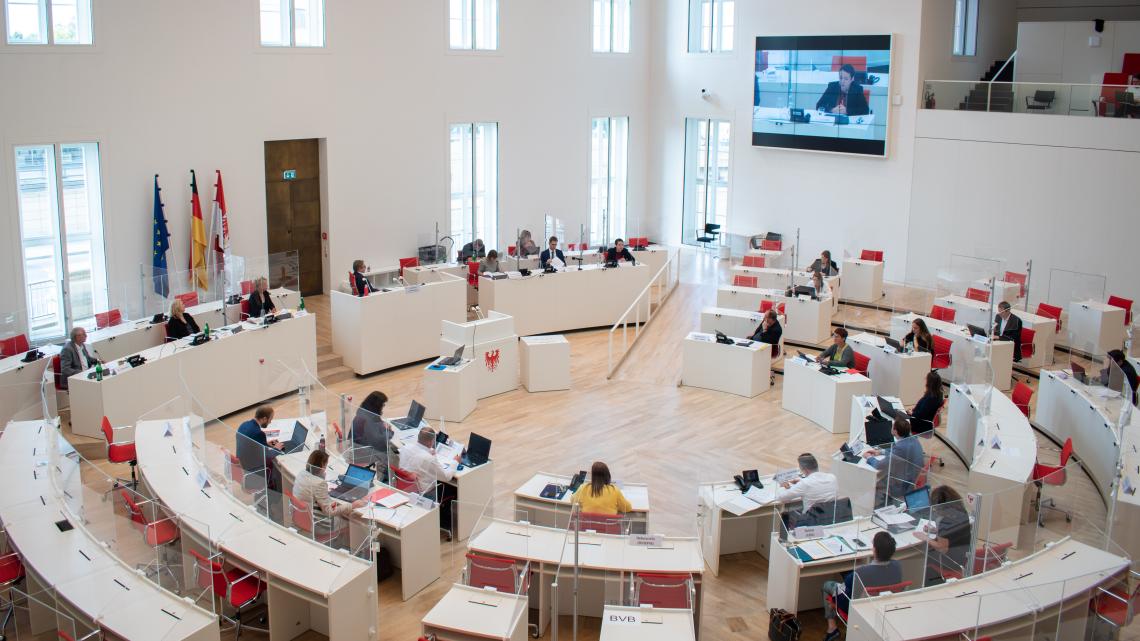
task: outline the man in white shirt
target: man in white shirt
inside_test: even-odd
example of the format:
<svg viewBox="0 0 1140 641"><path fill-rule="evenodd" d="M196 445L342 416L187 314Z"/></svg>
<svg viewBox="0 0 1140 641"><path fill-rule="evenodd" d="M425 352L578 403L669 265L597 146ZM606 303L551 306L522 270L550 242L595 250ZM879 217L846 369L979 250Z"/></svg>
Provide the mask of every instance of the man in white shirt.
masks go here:
<svg viewBox="0 0 1140 641"><path fill-rule="evenodd" d="M783 483L776 491L776 501L783 503L788 503L799 499L803 504L802 511L807 512L814 504L837 500L838 488L837 479L833 474L820 472L817 459L810 453L803 453L798 458L798 464L802 478Z"/></svg>
<svg viewBox="0 0 1140 641"><path fill-rule="evenodd" d="M429 427L425 427L420 430L416 442L401 449L399 459L401 469L416 475L417 490L429 498L438 499L440 503L440 517L441 527L451 530L451 501L456 495L455 488L440 482L437 495L430 494L440 481L448 481L453 479L460 456L456 455L453 463L444 464L439 461L434 448L436 433Z"/></svg>

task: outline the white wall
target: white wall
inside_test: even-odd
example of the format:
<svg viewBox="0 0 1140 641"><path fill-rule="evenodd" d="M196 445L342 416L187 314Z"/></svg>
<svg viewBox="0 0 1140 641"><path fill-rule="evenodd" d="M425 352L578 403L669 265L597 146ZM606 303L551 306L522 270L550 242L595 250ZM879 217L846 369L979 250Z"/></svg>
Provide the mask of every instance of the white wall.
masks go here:
<svg viewBox="0 0 1140 641"><path fill-rule="evenodd" d="M1049 82L1091 84L1101 84L1104 72L1120 72L1124 53L1140 52L1140 21L1106 22L1103 33L1097 34L1091 21L1073 22L1023 22L1018 25L1018 53L1014 79L1020 82ZM1089 47L1089 38L1093 36L1101 36L1100 47Z"/></svg>
<svg viewBox="0 0 1140 641"><path fill-rule="evenodd" d="M954 56L952 47L955 11L955 2L951 0L923 0L920 69L920 77L924 80L946 80L979 81L995 61L1008 59L1017 46L1016 5L1008 0L983 0L979 2L979 12L977 42L977 56Z"/></svg>
<svg viewBox="0 0 1140 641"><path fill-rule="evenodd" d="M97 140L101 145L109 273L114 284L137 278L139 263L150 264L152 176L159 172L175 249L174 264L184 265L188 254L189 168L197 168L207 212L214 168L223 170L235 254L261 257L266 251L263 141L302 138L324 138L331 270L340 273L358 256L378 266L408 255L430 238L434 223L447 221L447 123L484 118L500 122L500 228L504 238L521 225L541 234L544 212L563 217L574 231L587 220L590 115L630 116L630 228L634 229L646 212L648 139L649 1L634 0L633 54L601 55L591 53L589 2L500 0L500 52L480 55L451 54L447 49L445 0L402 2L361 0L327 2L328 48L315 51L266 51L257 45L257 3L226 0L183 2L122 2L95 0L96 48L84 51L0 50L0 85L7 93L0 122L0 200L6 260L0 261L0 311L24 307L13 174L12 146L35 142Z"/></svg>
<svg viewBox="0 0 1140 641"><path fill-rule="evenodd" d="M1018 272L1028 259L1033 261L1032 304L1048 296L1051 269L1107 275L1107 292L1138 300L1140 284L1135 271L1135 244L1140 235L1140 218L1136 212L1133 184L1140 173L1140 141L1132 121L1055 116L924 110L918 114L907 270L908 281L934 282L938 269L949 267L951 253L1001 260Z"/></svg>
<svg viewBox="0 0 1140 641"><path fill-rule="evenodd" d="M655 27L662 35L657 50L662 59L652 66L654 138L649 155L656 164L651 171L649 210L660 214L660 227L651 235L678 243L681 231L684 136L685 117L713 117L731 119L734 128L731 167L729 231L744 234L771 229L791 237L799 227L805 256L827 248L840 258L844 249L877 248L886 252L888 278L901 278L905 262L907 213L909 207L915 107L918 96L918 68L921 3L886 0L823 0L807 6L782 0L754 0L736 3L736 37L734 53L721 55L686 53L687 0L660 0ZM756 35L895 34L891 91L902 96L902 106L893 108L888 160L751 147L751 112ZM698 97L701 87L713 92L715 99L707 103Z"/></svg>

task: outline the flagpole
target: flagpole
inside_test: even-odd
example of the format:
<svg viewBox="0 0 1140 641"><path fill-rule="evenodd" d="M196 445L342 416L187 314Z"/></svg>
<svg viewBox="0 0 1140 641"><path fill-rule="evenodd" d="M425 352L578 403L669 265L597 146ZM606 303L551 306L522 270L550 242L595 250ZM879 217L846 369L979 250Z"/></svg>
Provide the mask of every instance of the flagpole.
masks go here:
<svg viewBox="0 0 1140 641"><path fill-rule="evenodd" d="M168 247L167 251L169 252L166 271L167 285L167 294L166 299L169 300L172 292L170 285L172 281L170 277L171 265L177 266L177 260L173 242L168 242ZM168 239L173 237L173 234L170 234L170 221L165 215L165 207L163 204L162 213L166 225L168 234ZM155 173L155 179L158 180L161 176ZM153 267L152 269L152 278L153 276ZM159 189L161 193L161 187ZM165 309L165 300L164 307Z"/></svg>

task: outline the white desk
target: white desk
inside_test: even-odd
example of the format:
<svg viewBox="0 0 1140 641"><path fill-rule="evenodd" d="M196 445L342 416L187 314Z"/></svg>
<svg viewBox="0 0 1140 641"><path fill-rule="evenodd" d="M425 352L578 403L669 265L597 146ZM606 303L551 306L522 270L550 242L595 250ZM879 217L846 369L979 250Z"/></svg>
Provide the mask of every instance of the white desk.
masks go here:
<svg viewBox="0 0 1140 641"><path fill-rule="evenodd" d="M423 393L424 393L425 416L435 419L461 422L476 408L478 384L477 370L473 360L465 359L458 365L439 367L438 360L424 367Z"/></svg>
<svg viewBox="0 0 1140 641"><path fill-rule="evenodd" d="M468 274L468 268L466 263L441 263L429 265L421 265L413 267L406 267L403 274L406 282L411 285L424 284L443 280L442 274L446 273L465 280Z"/></svg>
<svg viewBox="0 0 1140 641"><path fill-rule="evenodd" d="M883 262L850 258L842 261L843 287L844 299L858 302L871 303L879 303L883 296Z"/></svg>
<svg viewBox="0 0 1140 641"><path fill-rule="evenodd" d="M117 557L80 522L69 513L63 499L56 493L47 468L49 439L61 438L55 424L42 421L9 422L0 439L0 457L4 462L2 475L5 491L0 497L0 518L6 531L7 541L19 555L25 567L28 593L41 600L53 593L62 603L49 602L44 604L79 616L82 625L90 629L100 628L120 638L140 641L153 639L199 641L216 641L220 638L217 616L194 604L160 588ZM53 614L34 607L29 614L32 634L50 632L54 640L57 622ZM75 529L62 533L54 523L63 519L70 521ZM61 456L56 460L65 465L75 460Z"/></svg>
<svg viewBox="0 0 1140 641"><path fill-rule="evenodd" d="M535 525L565 529L569 527L573 494L567 490L561 498L543 498L541 493L548 483L568 487L572 477L541 472L533 476L514 492L516 514L525 510L529 522ZM629 520L632 533L648 533L649 494L648 485L636 483L622 483L620 488L622 493L631 504L633 511L625 515Z"/></svg>
<svg viewBox="0 0 1140 641"><path fill-rule="evenodd" d="M715 390L751 398L768 390L771 376L771 345L745 339L734 339L735 343L731 345L716 343L714 335L692 331L683 341L683 365L681 381L683 385ZM739 343L744 340L748 345Z"/></svg>
<svg viewBox="0 0 1140 641"><path fill-rule="evenodd" d="M440 357L452 356L459 347L464 346L463 357L474 361L476 398L481 399L517 389L519 385L519 346L513 318L491 310L487 318L463 323L455 323L445 320L441 322L442 328L439 349Z"/></svg>
<svg viewBox="0 0 1140 641"><path fill-rule="evenodd" d="M719 576L720 556L753 551L768 559L771 534L779 518L780 504L775 499L775 483L772 475L761 476L763 501L758 502L742 497L741 491L734 481L703 483L698 486L698 512L701 516L701 529L699 533L702 555L705 563L715 576Z"/></svg>
<svg viewBox="0 0 1140 641"><path fill-rule="evenodd" d="M1020 319L1024 328L1034 330L1034 353L1032 357L1021 359L1020 366L1028 368L1036 368L1052 364L1056 332L1056 320L1017 309L1013 309L1012 314ZM934 303L955 310L955 322L960 325L971 324L980 327L988 332L992 332L995 324L996 303L991 314L991 304L955 295L939 297Z"/></svg>
<svg viewBox="0 0 1140 641"><path fill-rule="evenodd" d="M926 352L900 353L887 346L884 338L871 334L861 333L848 337L848 343L854 351L870 359L868 373L872 383L872 390L875 395L899 397L906 405L913 406L922 396L925 389L925 378L931 367L931 354Z"/></svg>
<svg viewBox="0 0 1140 641"><path fill-rule="evenodd" d="M422 619L422 631L424 635L435 634L441 638L461 640L490 639L505 641L526 641L528 612L526 595L505 594L459 584L455 584Z"/></svg>
<svg viewBox="0 0 1140 641"><path fill-rule="evenodd" d="M193 477L202 466L195 452L177 421L170 437L163 437L166 421L146 421L136 424L134 437L142 482L149 492L175 513L183 516L181 536L197 548L223 551L226 559L260 571L268 586L267 595L270 640L289 640L310 628L333 639L375 639L378 617L376 572L374 565L340 550L333 550L292 530L276 525L227 492L221 479L211 476L217 483L207 490L201 490ZM193 567L184 567L184 575L193 581Z"/></svg>
<svg viewBox="0 0 1140 641"><path fill-rule="evenodd" d="M701 313L700 332L714 334L718 330L728 336L741 337L751 337L761 324L764 315L758 311L752 311L722 307L704 307ZM787 315L778 315L777 319L783 329L787 323ZM779 354L783 355L784 338L782 332L779 344Z"/></svg>
<svg viewBox="0 0 1140 641"><path fill-rule="evenodd" d="M618 320L650 282L655 272L644 263L605 270L601 265L590 265L580 270L574 267L552 274L534 273L526 277L499 279L481 278L479 286L479 302L483 311L494 310L513 317L517 334L522 336L596 327L610 327Z"/></svg>
<svg viewBox="0 0 1140 641"><path fill-rule="evenodd" d="M692 641L696 638L693 626L693 615L692 610L630 607L626 606L606 605L603 612L600 641Z"/></svg>
<svg viewBox="0 0 1140 641"><path fill-rule="evenodd" d="M1079 351L1088 353L1095 348L1097 354L1103 354L1112 349L1122 349L1125 333L1125 310L1102 302L1088 300L1081 302L1070 302L1068 306L1068 327L1070 346Z"/></svg>
<svg viewBox="0 0 1140 641"><path fill-rule="evenodd" d="M757 288L784 291L789 287L789 282L797 286L813 286L812 276L811 272L769 267L760 268L741 265L734 265L731 269L733 275L757 276ZM841 280L839 275L823 277L831 292L828 297L821 296L824 300L828 300L831 305L831 314L834 315L838 310Z"/></svg>
<svg viewBox="0 0 1140 641"><path fill-rule="evenodd" d="M1005 281L995 280L994 285L994 305L996 310L997 303L1004 301L1010 303L1012 307L1020 297L1021 284ZM990 284L988 279L979 279L972 283L971 287L985 291L989 291Z"/></svg>
<svg viewBox="0 0 1140 641"><path fill-rule="evenodd" d="M857 463L849 463L843 460L842 453L838 451L832 454L832 472L836 477L842 495L851 499L854 516L870 516L876 507L880 478L886 479L888 471L881 472L872 466L862 456ZM851 402L851 411L848 444L866 443L865 421L879 405L876 396L853 396ZM902 402L896 397L884 395L884 399L890 401L896 410L905 412Z"/></svg>
<svg viewBox="0 0 1140 641"><path fill-rule="evenodd" d="M87 377L91 370L74 375L69 380L72 431L77 434L101 439L100 424L106 415L114 426L131 424L171 399L189 393L202 409L215 416L222 416L292 390L292 377L279 375L284 367L316 372L316 317L312 314L296 311L294 317L266 326L247 322L240 324L244 331L234 334L227 329L213 330L210 343L189 347L189 338L148 349L139 354L148 360L137 369L125 364L111 364L119 373L99 381Z"/></svg>
<svg viewBox="0 0 1140 641"><path fill-rule="evenodd" d="M942 321L912 313L892 317L890 336L901 342L903 337L911 331L911 324L915 318L923 318L931 334L952 341L951 352L952 366L942 374L944 380L959 382L965 381L976 382L992 380L996 387L1004 391L1012 387L1012 370L1014 345L1012 341L993 341L987 345L973 340L966 326Z"/></svg>
<svg viewBox="0 0 1140 641"><path fill-rule="evenodd" d="M1031 481L1037 454L1037 439L1028 420L1007 396L987 385L966 385L954 384L951 388L947 417L946 442L969 464L968 492L982 494L984 502L978 526L979 538L995 543L1011 542L1018 548L1020 528L1027 523L1032 527L1036 525L1031 509L1036 489Z"/></svg>
<svg viewBox="0 0 1140 641"><path fill-rule="evenodd" d="M849 431L850 421L851 397L858 395L866 396L872 393L872 381L860 374L853 374L845 372L832 376L821 373L817 363L806 363L802 358L785 358L782 407L815 423L831 433L843 433Z"/></svg>
<svg viewBox="0 0 1140 641"><path fill-rule="evenodd" d="M570 389L571 382L570 373L570 343L561 335L521 337L519 345L520 351L520 375L523 386L530 392L565 390Z"/></svg>
<svg viewBox="0 0 1140 641"><path fill-rule="evenodd" d="M761 301L768 300L777 305L784 302L787 321L783 327L783 340L813 345L820 344L831 335L831 321L833 296L818 300L784 296L784 290L744 287L720 286L717 291L716 306L751 311L759 310Z"/></svg>
<svg viewBox="0 0 1140 641"><path fill-rule="evenodd" d="M445 320L457 323L466 322L466 280L445 275L442 281L370 294L364 298L338 292L330 293L333 351L343 356L344 362L358 374L363 375L435 357L439 352L440 323Z"/></svg>
<svg viewBox="0 0 1140 641"><path fill-rule="evenodd" d="M1084 639L1086 624L1092 619L1087 610L1090 596L1095 596L1097 586L1108 584L1128 569L1129 560L1066 538L1028 557L982 574L931 587L871 598L853 600L849 609L848 636L849 641L875 641L887 638L900 641L957 638L962 634L974 638L989 636L1000 639L1042 638L1038 634L1048 630L1052 639ZM1072 613L1058 612L1072 608Z"/></svg>
<svg viewBox="0 0 1140 641"><path fill-rule="evenodd" d="M57 415L54 376L51 366L52 357L59 353L61 349L58 345L47 345L37 348L46 355L33 363L23 363L24 353L0 359L0 426L11 420L30 420L44 418L41 395L41 390L46 389L50 416Z"/></svg>

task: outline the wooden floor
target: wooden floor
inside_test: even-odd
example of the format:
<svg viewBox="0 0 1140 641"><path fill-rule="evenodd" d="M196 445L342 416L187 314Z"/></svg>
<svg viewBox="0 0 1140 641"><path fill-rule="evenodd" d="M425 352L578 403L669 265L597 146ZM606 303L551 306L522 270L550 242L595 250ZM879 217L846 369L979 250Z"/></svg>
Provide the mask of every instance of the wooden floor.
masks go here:
<svg viewBox="0 0 1140 641"><path fill-rule="evenodd" d="M797 455L808 450L825 462L844 439L780 409L781 377L771 391L752 399L678 385L681 368L681 338L698 326L701 307L714 304L717 282L727 282L728 265L687 249L682 256L682 281L612 380L607 380L608 329L566 333L571 345L572 390L532 394L521 389L479 401L476 410L462 423L448 425L448 432L462 441L474 430L493 439L492 457L495 462L495 513L512 516L513 492L537 471L571 474L597 460L607 461L616 479L650 484L650 531L670 535L697 536L697 485L702 482L727 480L744 468L759 468L762 473L793 466ZM724 558L720 576L704 575L702 639L709 641L767 638L766 562L754 553ZM381 640L408 641L418 637L421 619L458 578L464 549L444 543L443 577L408 601L401 601L398 575L380 584ZM331 391L363 398L370 390L383 390L390 399L388 414L399 415L412 399L422 399L422 365L414 365L334 384ZM1076 513L1074 525L1105 523L1105 507L1086 475L1070 473L1068 483L1057 495L1059 505ZM967 470L945 446L935 440L927 449L943 458L946 467L934 469L932 483L946 482L963 489ZM845 306L835 322L886 328L891 313ZM306 298L307 307L318 315L318 344L331 344L327 296ZM803 639L822 638L823 624L821 609L800 613L806 628ZM597 639L598 619L581 618L578 639ZM1042 461L1056 461L1057 454L1046 449L1053 444L1040 437ZM890 299L900 306L906 305L906 290L893 290ZM570 620L562 618L559 638L570 639ZM1064 530L1064 519L1053 516L1050 528ZM235 427L252 409L229 418Z"/></svg>

